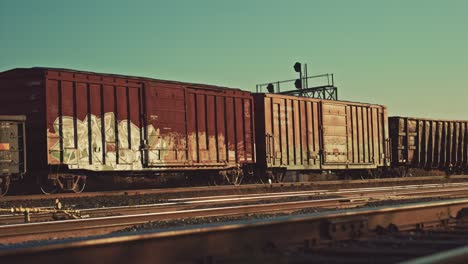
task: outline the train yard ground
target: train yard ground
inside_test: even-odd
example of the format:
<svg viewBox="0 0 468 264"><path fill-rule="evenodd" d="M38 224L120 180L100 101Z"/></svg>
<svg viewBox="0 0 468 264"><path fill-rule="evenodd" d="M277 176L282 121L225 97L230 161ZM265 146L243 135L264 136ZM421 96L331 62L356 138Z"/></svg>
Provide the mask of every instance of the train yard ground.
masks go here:
<svg viewBox="0 0 468 264"><path fill-rule="evenodd" d="M73 194L9 196L0 198L0 208L6 209L0 215L0 259L6 263L23 263L34 260L39 263L54 263L65 258L71 263L123 263L130 255L136 263L154 263L154 259L162 263L182 262L187 263L333 263L393 263L463 246L467 243L466 233L468 214L468 176L459 175L448 177L418 177L395 179L270 184L120 191ZM16 214L7 213L12 208L16 208ZM99 253L107 259L98 258ZM61 206L56 205L57 198Z"/></svg>
<svg viewBox="0 0 468 264"><path fill-rule="evenodd" d="M55 199L68 200L74 203L74 199L80 199L81 205L88 198L94 202L98 196L100 200L106 200L105 197L115 202L116 199L122 203L129 203L132 199L129 197L137 197L139 203L146 201L147 196L157 200L174 198L197 197L215 195L245 194L293 191L318 190L327 190L349 188L378 187L385 187L402 186L424 184L439 184L468 182L468 175L453 175L447 176L426 176L399 178L366 179L356 180L326 180L302 182L289 182L266 184L221 185L217 186L184 187L176 188L138 189L103 191L94 191L79 193L60 193L48 195L39 194L23 195L13 195L0 197L0 207L8 206L10 201L15 204L20 201L24 205L38 204L32 201L42 201L38 203L52 204Z"/></svg>

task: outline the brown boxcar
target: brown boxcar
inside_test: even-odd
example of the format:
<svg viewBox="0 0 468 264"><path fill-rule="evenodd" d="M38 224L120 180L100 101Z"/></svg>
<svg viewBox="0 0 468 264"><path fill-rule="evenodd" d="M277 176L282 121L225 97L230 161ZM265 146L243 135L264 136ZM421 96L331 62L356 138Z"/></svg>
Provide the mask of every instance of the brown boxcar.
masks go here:
<svg viewBox="0 0 468 264"><path fill-rule="evenodd" d="M392 150L393 164L396 166L402 165L419 168L430 169L434 168L443 169L459 169L466 170L468 162L468 121L450 120L441 120L405 117L389 117L390 135L392 142Z"/></svg>
<svg viewBox="0 0 468 264"><path fill-rule="evenodd" d="M378 105L338 101L334 101L270 94L255 94L255 116L258 121L256 125L257 161L265 169L310 170L374 169L383 166L387 166L389 162L387 110L384 106Z"/></svg>
<svg viewBox="0 0 468 264"><path fill-rule="evenodd" d="M28 158L31 172L41 171L51 175L50 171L62 169L81 171L176 171L202 169L222 170L232 168L237 169L254 163L254 142L253 99L250 93L239 90L207 85L158 80L146 78L76 71L64 69L40 68L16 69L0 73L0 114L27 115L27 132L29 149Z"/></svg>

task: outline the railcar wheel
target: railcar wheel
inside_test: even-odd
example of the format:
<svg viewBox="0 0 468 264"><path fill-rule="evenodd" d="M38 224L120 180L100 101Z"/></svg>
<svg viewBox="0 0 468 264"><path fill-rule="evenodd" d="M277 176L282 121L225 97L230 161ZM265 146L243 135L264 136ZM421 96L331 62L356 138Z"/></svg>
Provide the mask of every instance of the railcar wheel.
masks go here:
<svg viewBox="0 0 468 264"><path fill-rule="evenodd" d="M232 182L230 182L234 185L240 185L242 183L244 176L244 175L241 170L237 170L233 173L232 178Z"/></svg>
<svg viewBox="0 0 468 264"><path fill-rule="evenodd" d="M287 173L283 172L279 172L277 176L277 180L276 180L278 183L282 183L284 181L285 175Z"/></svg>
<svg viewBox="0 0 468 264"><path fill-rule="evenodd" d="M258 178L257 176L258 182L258 183L262 184L266 183L265 182L264 178L259 176Z"/></svg>
<svg viewBox="0 0 468 264"><path fill-rule="evenodd" d="M45 183L41 184L40 188L41 188L42 193L46 195L54 194L58 192L59 188L55 183L55 181L49 180L48 179Z"/></svg>
<svg viewBox="0 0 468 264"><path fill-rule="evenodd" d="M75 193L81 193L85 189L86 183L86 178L78 176L75 176L79 179L77 179L72 190Z"/></svg>
<svg viewBox="0 0 468 264"><path fill-rule="evenodd" d="M209 185L213 186L217 186L223 183L221 181L219 175L209 175L209 182L208 180Z"/></svg>
<svg viewBox="0 0 468 264"><path fill-rule="evenodd" d="M370 176L374 179L380 179L383 175L383 170L380 168L376 168L378 169L374 169L370 170Z"/></svg>
<svg viewBox="0 0 468 264"><path fill-rule="evenodd" d="M402 178L403 178L408 176L408 168L407 168L403 166L399 167L396 170L398 176Z"/></svg>
<svg viewBox="0 0 468 264"><path fill-rule="evenodd" d="M272 177L274 182L277 183L282 183L284 179L285 175L285 172L281 171L275 171L277 172L273 172Z"/></svg>
<svg viewBox="0 0 468 264"><path fill-rule="evenodd" d="M10 185L10 176L7 176L0 178L0 196L2 196L6 195L9 189Z"/></svg>
<svg viewBox="0 0 468 264"><path fill-rule="evenodd" d="M406 175L406 177L413 177L415 173L415 170L412 168L408 168Z"/></svg>
<svg viewBox="0 0 468 264"><path fill-rule="evenodd" d="M234 185L239 185L242 183L244 176L244 175L241 170L234 169L236 170L226 171L222 172L221 175L223 176L226 183Z"/></svg>
<svg viewBox="0 0 468 264"><path fill-rule="evenodd" d="M286 172L281 170L270 170L266 172L266 178L268 183L282 183L284 179Z"/></svg>

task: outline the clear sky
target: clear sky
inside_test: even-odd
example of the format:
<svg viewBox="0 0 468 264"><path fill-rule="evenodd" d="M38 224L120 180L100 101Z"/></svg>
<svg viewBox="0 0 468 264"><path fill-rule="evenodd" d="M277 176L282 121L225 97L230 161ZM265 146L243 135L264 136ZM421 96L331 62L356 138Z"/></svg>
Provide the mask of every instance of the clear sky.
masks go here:
<svg viewBox="0 0 468 264"><path fill-rule="evenodd" d="M404 0L311 0L299 1L255 0L139 1L57 0L0 1L0 71L18 67L44 66L141 76L228 86L254 91L257 83L296 78L292 65L297 61L308 63L309 74L335 73L341 99L387 105L391 115L413 116L435 118L468 119L468 1Z"/></svg>

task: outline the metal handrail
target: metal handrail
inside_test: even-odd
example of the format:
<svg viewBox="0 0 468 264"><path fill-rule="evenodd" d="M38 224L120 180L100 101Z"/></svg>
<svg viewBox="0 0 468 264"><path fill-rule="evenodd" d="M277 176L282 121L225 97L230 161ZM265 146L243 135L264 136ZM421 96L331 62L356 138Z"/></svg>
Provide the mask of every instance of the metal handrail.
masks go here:
<svg viewBox="0 0 468 264"><path fill-rule="evenodd" d="M312 79L315 79L322 78L326 77L327 79L326 85L320 85L323 86L327 86L334 87L334 74L332 74L326 73L328 74L323 74L311 76L303 77L304 78L299 78L303 84L303 88L298 90L313 88L315 87L308 87L308 81ZM281 84L288 83L292 83L299 79L290 79L288 80L278 81L259 84L256 85L256 91L257 93L262 92L263 88L271 84L272 85L276 88L277 93L281 92Z"/></svg>

